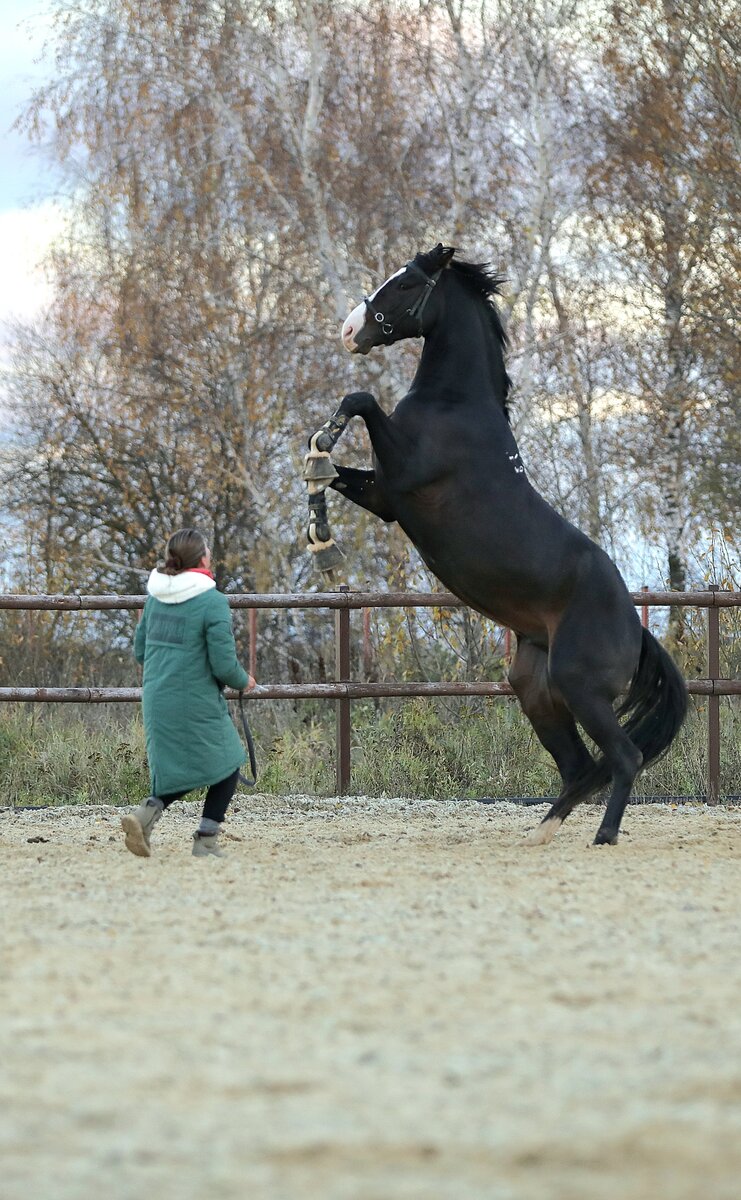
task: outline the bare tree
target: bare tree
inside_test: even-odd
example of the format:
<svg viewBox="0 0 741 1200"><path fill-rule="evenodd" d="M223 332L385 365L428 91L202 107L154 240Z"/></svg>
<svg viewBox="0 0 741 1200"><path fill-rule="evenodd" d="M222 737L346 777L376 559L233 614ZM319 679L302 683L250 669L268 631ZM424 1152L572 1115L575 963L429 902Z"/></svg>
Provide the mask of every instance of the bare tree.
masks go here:
<svg viewBox="0 0 741 1200"><path fill-rule="evenodd" d="M645 436L640 452L643 472L652 475L649 516L657 520L666 544L667 580L672 589L685 588L694 491L691 482L698 462L710 399L707 391L711 376L707 320L710 282L730 294L737 283L737 264L718 252L719 243L726 243L731 214L722 188L707 185L726 155L732 129L724 122L700 68L695 18L702 24L703 4L679 4L672 0L640 5L631 1L613 4L605 62L608 71L603 120L607 153L594 175L597 208L616 263L622 267L623 292L644 335L634 338L633 379ZM675 633L681 634L681 617L675 615Z"/></svg>

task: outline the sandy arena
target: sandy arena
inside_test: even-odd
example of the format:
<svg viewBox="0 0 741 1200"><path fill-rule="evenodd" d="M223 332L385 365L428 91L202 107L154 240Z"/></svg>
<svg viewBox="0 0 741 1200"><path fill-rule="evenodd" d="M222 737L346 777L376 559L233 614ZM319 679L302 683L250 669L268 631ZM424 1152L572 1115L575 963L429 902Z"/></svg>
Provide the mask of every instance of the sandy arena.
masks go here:
<svg viewBox="0 0 741 1200"><path fill-rule="evenodd" d="M138 860L124 850L115 809L62 809L0 815L1 956L0 961L0 1192L4 1200L315 1200L736 1200L741 1194L741 810L655 807L629 808L618 848L591 848L599 814L594 808L577 811L550 846L527 849L522 840L546 809L414 801L242 798L228 825L228 860L192 860L189 840L195 806L180 804L159 824L154 858Z"/></svg>

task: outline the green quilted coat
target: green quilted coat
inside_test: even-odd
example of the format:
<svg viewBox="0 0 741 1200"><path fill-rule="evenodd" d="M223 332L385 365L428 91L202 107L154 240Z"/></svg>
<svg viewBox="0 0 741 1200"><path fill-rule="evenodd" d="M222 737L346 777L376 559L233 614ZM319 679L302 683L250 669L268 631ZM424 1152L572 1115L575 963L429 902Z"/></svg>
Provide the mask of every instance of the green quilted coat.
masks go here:
<svg viewBox="0 0 741 1200"><path fill-rule="evenodd" d="M213 587L189 596L186 577L191 575L196 589L207 584L192 571L173 577L155 571L150 578L149 594L135 636L135 656L143 666L143 713L152 795L164 795L204 787L225 779L245 762L245 752L218 683L238 689L246 688L248 675L238 661L232 628L231 613L226 597ZM157 598L158 586L162 595L169 591L165 601Z"/></svg>

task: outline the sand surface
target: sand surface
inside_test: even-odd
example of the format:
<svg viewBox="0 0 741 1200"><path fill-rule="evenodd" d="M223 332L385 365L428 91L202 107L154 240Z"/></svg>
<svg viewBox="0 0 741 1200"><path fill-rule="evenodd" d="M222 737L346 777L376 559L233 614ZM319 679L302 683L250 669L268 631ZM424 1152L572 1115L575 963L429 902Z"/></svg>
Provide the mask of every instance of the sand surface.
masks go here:
<svg viewBox="0 0 741 1200"><path fill-rule="evenodd" d="M227 826L229 859L202 862L189 856L194 805L179 804L157 828L155 857L139 860L124 851L116 809L58 809L0 816L0 1193L4 1200L263 1200L658 1200L736 1200L741 1194L741 810L655 807L629 809L618 848L592 848L599 813L578 810L550 846L527 849L522 838L546 810L503 805L355 799L345 801L243 797Z"/></svg>

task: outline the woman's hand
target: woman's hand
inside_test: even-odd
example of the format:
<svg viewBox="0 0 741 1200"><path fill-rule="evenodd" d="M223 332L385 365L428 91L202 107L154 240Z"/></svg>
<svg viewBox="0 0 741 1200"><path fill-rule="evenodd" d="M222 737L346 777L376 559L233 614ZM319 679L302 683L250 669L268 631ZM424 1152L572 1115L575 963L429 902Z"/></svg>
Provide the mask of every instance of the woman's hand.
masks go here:
<svg viewBox="0 0 741 1200"><path fill-rule="evenodd" d="M256 685L256 681L252 675L248 675L248 682L244 690L247 691L251 691Z"/></svg>

